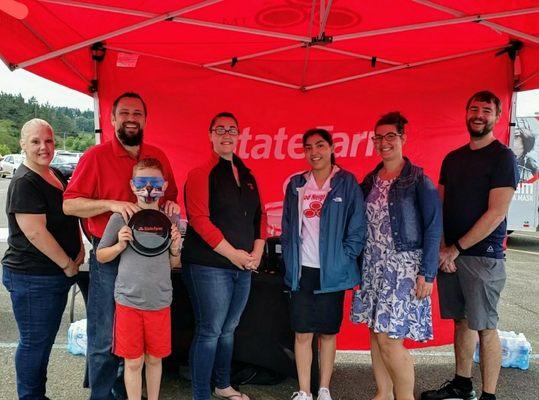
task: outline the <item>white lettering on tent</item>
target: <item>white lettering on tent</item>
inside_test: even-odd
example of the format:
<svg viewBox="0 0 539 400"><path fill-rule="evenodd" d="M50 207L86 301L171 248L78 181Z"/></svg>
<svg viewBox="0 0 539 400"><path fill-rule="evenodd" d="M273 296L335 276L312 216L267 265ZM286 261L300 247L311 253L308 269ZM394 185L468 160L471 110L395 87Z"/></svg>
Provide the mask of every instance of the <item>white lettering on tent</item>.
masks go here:
<svg viewBox="0 0 539 400"><path fill-rule="evenodd" d="M251 134L251 127L245 127L241 132L238 138L238 156L243 159L252 159L256 160L265 159L270 159L283 160L287 158L292 159L300 159L304 157L302 141L303 133L287 134L287 127L280 127L274 135L266 133ZM352 133L344 132L333 132L334 126L317 126L332 133L334 144L334 149L336 157L356 157L363 152L364 156L368 157L373 155L374 147L371 140L367 140L373 135L373 131L365 131ZM361 150L361 146L365 147Z"/></svg>
<svg viewBox="0 0 539 400"><path fill-rule="evenodd" d="M272 142L272 136L264 134L259 134L261 135L256 135L255 140L257 143L251 150L251 158L256 159L267 159L270 157L270 153Z"/></svg>
<svg viewBox="0 0 539 400"><path fill-rule="evenodd" d="M300 159L304 157L304 153L303 149L302 138L303 134L296 134L291 137L291 138L288 144L288 156L293 159Z"/></svg>

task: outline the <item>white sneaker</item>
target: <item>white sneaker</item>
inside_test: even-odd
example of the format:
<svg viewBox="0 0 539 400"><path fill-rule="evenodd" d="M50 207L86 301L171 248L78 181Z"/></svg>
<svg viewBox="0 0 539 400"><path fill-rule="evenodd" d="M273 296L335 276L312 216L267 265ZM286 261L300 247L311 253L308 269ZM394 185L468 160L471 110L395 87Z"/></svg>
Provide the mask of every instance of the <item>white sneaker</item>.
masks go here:
<svg viewBox="0 0 539 400"><path fill-rule="evenodd" d="M294 392L291 398L291 400L313 400L312 394L307 394L307 393L303 391L298 391L300 392Z"/></svg>
<svg viewBox="0 0 539 400"><path fill-rule="evenodd" d="M318 392L317 400L332 400L329 389L327 388L321 387Z"/></svg>

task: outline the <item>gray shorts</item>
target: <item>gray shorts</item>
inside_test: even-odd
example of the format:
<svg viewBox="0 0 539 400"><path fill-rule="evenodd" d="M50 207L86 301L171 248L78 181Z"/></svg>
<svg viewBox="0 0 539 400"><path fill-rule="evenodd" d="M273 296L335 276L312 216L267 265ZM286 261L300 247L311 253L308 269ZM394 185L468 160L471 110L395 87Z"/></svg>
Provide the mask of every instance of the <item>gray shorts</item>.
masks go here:
<svg viewBox="0 0 539 400"><path fill-rule="evenodd" d="M498 316L497 307L501 292L505 284L506 276L504 260L485 257L471 256L458 256L455 262L457 269L456 273L445 273L439 270L438 279L438 288L441 317L445 319L467 319L469 328L473 330L495 329L499 318Z"/></svg>

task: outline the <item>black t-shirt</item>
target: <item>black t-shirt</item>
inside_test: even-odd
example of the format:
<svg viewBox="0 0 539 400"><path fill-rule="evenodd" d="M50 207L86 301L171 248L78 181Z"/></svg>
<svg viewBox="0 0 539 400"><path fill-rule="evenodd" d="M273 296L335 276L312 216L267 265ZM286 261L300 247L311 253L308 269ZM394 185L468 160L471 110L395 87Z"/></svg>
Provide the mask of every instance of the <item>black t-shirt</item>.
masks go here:
<svg viewBox="0 0 539 400"><path fill-rule="evenodd" d="M495 188L506 187L517 188L518 176L516 161L514 154L508 147L496 140L489 145L477 150L472 150L466 145L449 153L443 161L441 169L439 183L444 186L444 193L443 216L445 241L449 245L453 244L472 228L472 227L487 210L490 190ZM487 237L462 253L464 255L482 256L493 258L503 258L503 241L506 231L506 219Z"/></svg>
<svg viewBox="0 0 539 400"><path fill-rule="evenodd" d="M6 206L6 213L8 217L9 234L8 239L8 248L1 263L15 272L37 275L50 275L64 273L60 267L36 248L27 238L21 230L15 218L15 214L46 214L46 227L69 257L75 259L80 249L80 240L78 222L77 217L67 216L62 211L63 191L45 181L40 175L21 164L17 170L8 188ZM68 183L59 171L52 169L65 188Z"/></svg>

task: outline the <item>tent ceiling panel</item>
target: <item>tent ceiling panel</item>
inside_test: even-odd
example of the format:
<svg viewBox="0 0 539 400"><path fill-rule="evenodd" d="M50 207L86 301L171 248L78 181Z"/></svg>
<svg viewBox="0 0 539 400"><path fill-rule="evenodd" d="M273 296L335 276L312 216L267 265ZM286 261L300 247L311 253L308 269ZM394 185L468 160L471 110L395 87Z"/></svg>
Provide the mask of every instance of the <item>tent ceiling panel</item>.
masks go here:
<svg viewBox="0 0 539 400"><path fill-rule="evenodd" d="M275 38L255 36L246 33L234 32L226 32L216 29L167 22L128 33L106 41L107 45L131 48L135 51L144 52L183 59L187 61L202 64L226 58L236 57L292 44L291 41Z"/></svg>
<svg viewBox="0 0 539 400"><path fill-rule="evenodd" d="M334 1L328 18L326 34L337 35L390 27L397 25L413 24L447 18L447 14L434 9L430 9L410 1L396 0L361 1L353 0L342 0L338 1Z"/></svg>
<svg viewBox="0 0 539 400"><path fill-rule="evenodd" d="M501 25L507 27L521 31L536 36L539 42L539 25L536 20L531 19L524 16L514 16L516 17L498 19L496 22Z"/></svg>
<svg viewBox="0 0 539 400"><path fill-rule="evenodd" d="M90 63L87 64L88 68L83 69L76 65L78 73L75 72L59 59L53 59L45 63L41 63L31 66L27 70L37 75L46 77L52 81L59 82L66 86L84 93L89 93L90 79L91 81L93 74L89 71ZM80 58L91 58L88 49L84 49L79 52L84 54L75 54L74 57L68 57L68 61ZM81 73L84 77L84 80L80 75Z"/></svg>
<svg viewBox="0 0 539 400"><path fill-rule="evenodd" d="M251 28L267 30L273 32L286 32L292 34L306 36L314 36L318 34L318 30L313 28L319 25L320 7L315 2L311 1L278 0L264 1L227 0L209 7L201 9L188 13L184 17L193 19L233 25L239 25ZM311 30L311 20L314 24Z"/></svg>
<svg viewBox="0 0 539 400"><path fill-rule="evenodd" d="M539 48L534 48L528 47L523 49L520 58L522 62L520 63L521 69L521 73L519 77L519 82L517 82L516 86L518 90L527 90L539 88Z"/></svg>
<svg viewBox="0 0 539 400"><path fill-rule="evenodd" d="M0 55L9 63L25 69L39 63L31 70L80 90L94 74L89 48L96 40L104 41L108 48L139 54L138 63L147 58L172 60L199 68L219 68L216 72L257 77L282 81L296 88L379 71L391 66L396 70L428 60L448 61L454 55L490 49L493 55L500 46L507 46L511 40L522 40L524 44L520 59L522 87L537 87L537 80L530 78L538 68L536 59L539 42L539 5L536 0L477 0L464 2L455 0L381 0L374 2L360 2L353 0L332 0L329 15L320 0L260 0L247 2L239 0L164 0L158 1L138 0L22 0L30 8L29 16L22 22L2 14L0 37L9 38L0 44ZM378 59L374 68L370 64L372 56ZM326 36L320 36L321 26Z"/></svg>
<svg viewBox="0 0 539 400"><path fill-rule="evenodd" d="M36 1L45 4L55 4L67 7L72 10L81 9L91 10L92 9L117 13L119 15L121 10L132 10L134 15L153 14L162 14L178 8L187 7L191 7L201 3L201 0L161 0L157 1L147 0L132 0L128 1L122 0L19 0L22 2ZM216 0L218 2L225 0Z"/></svg>
<svg viewBox="0 0 539 400"><path fill-rule="evenodd" d="M239 62L232 67L230 64L224 65L220 68L229 70L263 77L269 79L274 79L287 82L301 86L306 86L326 81L330 79L338 79L353 74L370 72L381 67L381 63L378 67L373 68L370 61L344 56L339 54L322 51L314 47L307 49L296 49L285 52ZM308 63L306 68L305 63L305 57L308 57ZM283 68L283 64L286 60L286 68Z"/></svg>
<svg viewBox="0 0 539 400"><path fill-rule="evenodd" d="M433 0L433 2L443 6L459 10L467 14L482 14L510 10L514 10L532 7L537 7L537 0L476 0L472 1L452 0Z"/></svg>
<svg viewBox="0 0 539 400"><path fill-rule="evenodd" d="M429 58L445 56L451 54L505 45L510 41L506 35L494 33L490 28L477 24L464 24L424 29L419 35L417 31L409 31L338 42L334 44L336 48L353 51L403 62L412 62Z"/></svg>
<svg viewBox="0 0 539 400"><path fill-rule="evenodd" d="M147 20L148 18L129 15L111 15L109 12L89 9L84 9L49 3L39 3L43 8L48 10L51 17L48 21L43 21L44 29L51 29L64 30L63 36L57 39L63 41L57 45L61 47L104 34ZM41 15L35 15L33 19L41 19Z"/></svg>

